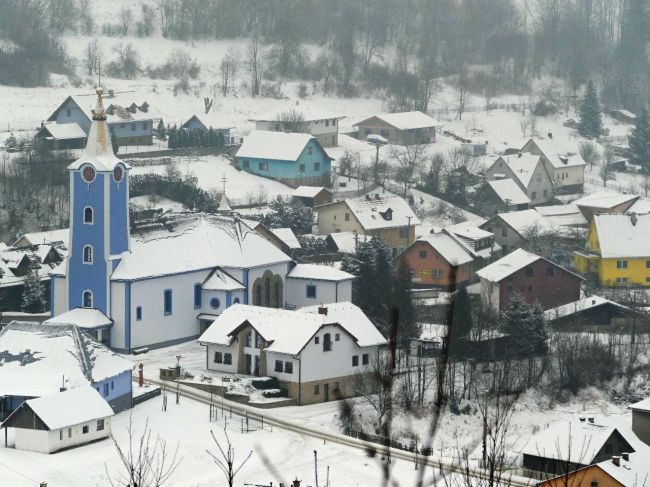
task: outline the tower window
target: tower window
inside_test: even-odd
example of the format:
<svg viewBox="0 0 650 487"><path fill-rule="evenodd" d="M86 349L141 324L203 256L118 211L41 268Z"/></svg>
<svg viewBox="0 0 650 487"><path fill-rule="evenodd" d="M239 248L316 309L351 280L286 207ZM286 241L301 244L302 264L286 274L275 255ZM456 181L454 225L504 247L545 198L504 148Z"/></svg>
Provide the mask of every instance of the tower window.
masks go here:
<svg viewBox="0 0 650 487"><path fill-rule="evenodd" d="M194 308L197 309L201 307L202 306L201 285L200 283L196 283L194 286Z"/></svg>
<svg viewBox="0 0 650 487"><path fill-rule="evenodd" d="M86 245L83 249L83 260L84 264L92 264L93 262L93 247L90 245Z"/></svg>
<svg viewBox="0 0 650 487"><path fill-rule="evenodd" d="M141 306L137 306L136 309L136 321L141 321L142 319L142 308Z"/></svg>
<svg viewBox="0 0 650 487"><path fill-rule="evenodd" d="M168 289L164 291L164 314L167 315L171 315L172 313L172 290Z"/></svg>
<svg viewBox="0 0 650 487"><path fill-rule="evenodd" d="M86 308L92 308L93 306L93 295L91 291L87 290L83 292L83 307Z"/></svg>
<svg viewBox="0 0 650 487"><path fill-rule="evenodd" d="M84 224L93 224L94 222L94 213L92 208L90 207L85 207L84 210Z"/></svg>

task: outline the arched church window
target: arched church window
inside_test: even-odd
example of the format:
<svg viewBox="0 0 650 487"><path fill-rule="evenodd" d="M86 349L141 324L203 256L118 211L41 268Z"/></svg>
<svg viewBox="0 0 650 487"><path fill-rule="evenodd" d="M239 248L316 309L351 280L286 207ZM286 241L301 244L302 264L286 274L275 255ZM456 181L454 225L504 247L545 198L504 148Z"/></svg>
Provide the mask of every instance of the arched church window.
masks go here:
<svg viewBox="0 0 650 487"><path fill-rule="evenodd" d="M94 212L92 208L90 207L85 207L84 210L84 223L87 224L93 224L94 222Z"/></svg>
<svg viewBox="0 0 650 487"><path fill-rule="evenodd" d="M274 285L274 305L277 309L282 307L282 303L281 288L280 289L281 283L277 281L279 280L275 280Z"/></svg>
<svg viewBox="0 0 650 487"><path fill-rule="evenodd" d="M92 264L93 262L93 247L90 245L88 245L83 248L83 262L86 264Z"/></svg>
<svg viewBox="0 0 650 487"><path fill-rule="evenodd" d="M253 304L257 306L261 306L262 304L262 288L261 284L257 284L254 289L254 302Z"/></svg>
<svg viewBox="0 0 650 487"><path fill-rule="evenodd" d="M90 183L94 181L95 177L95 169L91 166L85 166L82 172L82 176L84 181L88 183Z"/></svg>
<svg viewBox="0 0 650 487"><path fill-rule="evenodd" d="M122 167L118 165L114 168L113 172L113 176L114 180L118 183L122 181L123 177L123 171Z"/></svg>
<svg viewBox="0 0 650 487"><path fill-rule="evenodd" d="M92 308L93 306L93 295L91 291L87 290L83 292L83 307L86 308Z"/></svg>
<svg viewBox="0 0 650 487"><path fill-rule="evenodd" d="M270 278L267 277L264 282L264 306L269 307L270 307L271 303L270 304L271 290L271 282Z"/></svg>

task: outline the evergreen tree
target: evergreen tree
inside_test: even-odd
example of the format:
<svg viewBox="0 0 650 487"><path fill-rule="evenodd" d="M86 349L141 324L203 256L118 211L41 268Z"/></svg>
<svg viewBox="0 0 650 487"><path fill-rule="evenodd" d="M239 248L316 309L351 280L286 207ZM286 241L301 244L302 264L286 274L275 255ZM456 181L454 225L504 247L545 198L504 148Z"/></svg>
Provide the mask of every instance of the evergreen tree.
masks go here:
<svg viewBox="0 0 650 487"><path fill-rule="evenodd" d="M217 145L216 134L212 127L210 127L207 133L206 141L205 146L208 147L216 147Z"/></svg>
<svg viewBox="0 0 650 487"><path fill-rule="evenodd" d="M117 155L119 150L119 142L113 130L109 129L110 133L111 141L112 148L115 155Z"/></svg>
<svg viewBox="0 0 650 487"><path fill-rule="evenodd" d="M460 347L468 338L473 326L473 319L471 309L471 303L467 291L465 287L461 287L453 296L449 312L450 314L447 321L449 325L448 338L450 354L457 355L460 353Z"/></svg>
<svg viewBox="0 0 650 487"><path fill-rule="evenodd" d="M283 201L280 196L268 205L272 211L260 218L260 221L266 226L270 228L291 228L296 235L302 235L311 233L313 222L313 210L300 203Z"/></svg>
<svg viewBox="0 0 650 487"><path fill-rule="evenodd" d="M392 306L398 309L399 317L397 336L398 342L400 346L405 347L409 345L409 340L413 338L419 338L421 332L420 325L417 321L416 312L412 297L412 281L411 268L406 259L400 259L397 269L394 286Z"/></svg>
<svg viewBox="0 0 650 487"><path fill-rule="evenodd" d="M647 109L643 108L637 116L635 126L632 130L629 137L629 147L631 155L631 161L635 164L642 166L647 170L650 170L650 118Z"/></svg>
<svg viewBox="0 0 650 487"><path fill-rule="evenodd" d="M221 147L224 146L225 142L224 141L224 136L223 132L219 130L217 133L217 146Z"/></svg>
<svg viewBox="0 0 650 487"><path fill-rule="evenodd" d="M16 150L18 149L18 143L17 139L13 133L14 132L12 132L5 142L5 146L9 149Z"/></svg>
<svg viewBox="0 0 650 487"><path fill-rule="evenodd" d="M156 129L155 130L155 134L158 139L163 141L167 139L167 132L164 125L164 124L161 118L158 124Z"/></svg>
<svg viewBox="0 0 650 487"><path fill-rule="evenodd" d="M600 106L596 89L592 81L589 81L585 95L580 107L580 119L578 127L578 132L585 137L592 137L596 138L603 134L603 130Z"/></svg>
<svg viewBox="0 0 650 487"><path fill-rule="evenodd" d="M46 304L45 299L45 291L42 283L35 268L32 268L28 274L24 277L24 287L21 306L21 311L29 313L41 313L45 311Z"/></svg>
<svg viewBox="0 0 650 487"><path fill-rule="evenodd" d="M168 148L173 149L177 148L178 146L178 136L176 126L174 126L169 129L168 134Z"/></svg>
<svg viewBox="0 0 650 487"><path fill-rule="evenodd" d="M542 309L539 305L532 306L527 303L520 294L516 293L511 298L509 306L503 315L501 327L502 332L510 337L510 353L513 355L527 357L544 354L548 351L546 340L547 336L545 324L544 313Z"/></svg>

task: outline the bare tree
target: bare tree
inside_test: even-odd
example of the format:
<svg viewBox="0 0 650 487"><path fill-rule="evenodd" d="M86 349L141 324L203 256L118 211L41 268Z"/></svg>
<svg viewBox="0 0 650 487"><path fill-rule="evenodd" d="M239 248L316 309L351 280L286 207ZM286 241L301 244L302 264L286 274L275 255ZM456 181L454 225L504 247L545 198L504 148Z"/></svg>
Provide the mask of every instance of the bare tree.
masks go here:
<svg viewBox="0 0 650 487"><path fill-rule="evenodd" d="M113 46L113 52L117 55L117 60L111 62L107 67L109 72L116 76L120 76L127 79L131 79L135 77L140 70L140 58L138 52L131 43L126 44L117 44Z"/></svg>
<svg viewBox="0 0 650 487"><path fill-rule="evenodd" d="M86 48L84 60L84 64L88 75L93 75L98 68L98 64L101 60L101 50L97 39L96 38L89 42Z"/></svg>
<svg viewBox="0 0 650 487"><path fill-rule="evenodd" d="M599 174L604 186L606 187L607 181L617 179L613 168L613 164L615 157L614 152L610 145L605 148L605 152Z"/></svg>
<svg viewBox="0 0 650 487"><path fill-rule="evenodd" d="M472 101L473 97L469 91L469 74L466 68L461 70L460 74L456 77L457 91L457 101L458 105L457 110L457 119L462 120L462 116L466 109L468 104Z"/></svg>
<svg viewBox="0 0 650 487"><path fill-rule="evenodd" d="M251 94L253 97L258 96L260 92L265 60L265 52L264 48L261 44L260 39L258 35L253 35L248 45L248 70L251 78Z"/></svg>
<svg viewBox="0 0 650 487"><path fill-rule="evenodd" d="M537 117L532 110L527 114L522 114L520 120L520 128L522 132L523 138L535 136L536 130Z"/></svg>
<svg viewBox="0 0 650 487"><path fill-rule="evenodd" d="M167 483L183 459L178 457L178 444L174 452L168 449L167 442L158 435L153 436L147 420L141 435L137 436L134 428L132 415L130 415L128 429L128 445L120 445L113 435L111 437L123 468L117 472L105 465L106 472L110 485L114 487L122 486L135 487L161 487Z"/></svg>
<svg viewBox="0 0 650 487"><path fill-rule="evenodd" d="M217 465L224 475L227 481L229 487L233 487L235 478L244 465L246 464L251 457L253 452L251 450L248 454L238 466L235 466L235 451L230 441L226 428L224 427L224 434L226 441L226 445L222 445L216 437L213 431L210 432L213 439L219 450L219 455L214 454L208 450L206 451Z"/></svg>
<svg viewBox="0 0 650 487"><path fill-rule="evenodd" d="M294 108L292 108L279 114L278 121L281 124L282 130L291 132L295 133L299 133L304 131L305 127L304 115L299 111Z"/></svg>
<svg viewBox="0 0 650 487"><path fill-rule="evenodd" d="M118 12L118 23L120 31L122 36L128 35L129 30L133 21L133 12L128 6L124 5Z"/></svg>
<svg viewBox="0 0 650 487"><path fill-rule="evenodd" d="M373 356L369 365L359 372L355 373L352 382L352 387L354 394L363 398L377 413L377 422L376 431L384 431L386 419L392 409L393 402L392 371L389 358L387 354L380 352Z"/></svg>
<svg viewBox="0 0 650 487"><path fill-rule="evenodd" d="M588 166L592 169L597 164L601 157L597 145L593 141L588 140L580 142L579 147L579 153L582 158Z"/></svg>
<svg viewBox="0 0 650 487"><path fill-rule="evenodd" d="M414 144L399 147L395 146L391 148L391 159L397 163L395 178L404 184L404 194L406 194L409 185L412 181L415 174L419 173L427 158L427 146L423 144Z"/></svg>
<svg viewBox="0 0 650 487"><path fill-rule="evenodd" d="M225 96L228 94L229 88L234 92L235 82L237 72L239 65L239 60L240 56L239 51L235 48L230 48L222 60L220 65L221 79L221 87L222 95Z"/></svg>

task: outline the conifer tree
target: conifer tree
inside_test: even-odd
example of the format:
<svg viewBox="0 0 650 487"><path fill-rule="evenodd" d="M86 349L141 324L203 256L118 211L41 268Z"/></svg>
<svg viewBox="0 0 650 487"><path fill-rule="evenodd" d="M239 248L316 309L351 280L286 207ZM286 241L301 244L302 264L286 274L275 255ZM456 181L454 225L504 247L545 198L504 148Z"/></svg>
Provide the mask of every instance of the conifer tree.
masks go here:
<svg viewBox="0 0 650 487"><path fill-rule="evenodd" d="M159 122L155 131L155 133L158 139L163 141L167 139L167 132L164 125L162 118Z"/></svg>
<svg viewBox="0 0 650 487"><path fill-rule="evenodd" d="M45 291L42 283L35 268L32 268L25 277L24 282L24 287L21 306L21 311L29 313L41 313L45 311Z"/></svg>
<svg viewBox="0 0 650 487"><path fill-rule="evenodd" d="M421 332L419 323L417 322L416 311L412 299L412 283L411 268L406 259L400 259L398 263L394 286L392 306L397 308L399 317L397 335L398 343L403 347L408 346L410 338L419 338Z"/></svg>
<svg viewBox="0 0 650 487"><path fill-rule="evenodd" d="M600 106L596 89L592 81L589 81L585 95L580 107L580 119L578 127L578 132L585 137L592 137L596 138L603 134L603 130Z"/></svg>
<svg viewBox="0 0 650 487"><path fill-rule="evenodd" d="M648 112L646 108L643 108L638 115L636 119L636 123L629 136L629 148L631 155L631 162L641 166L646 170L650 170L650 120Z"/></svg>
<svg viewBox="0 0 650 487"><path fill-rule="evenodd" d="M516 356L522 356L527 357L544 354L548 351L546 340L547 336L543 309L538 305L530 306L520 294L516 293L512 295L509 306L503 315L501 328L502 332L510 337L511 352Z"/></svg>
<svg viewBox="0 0 650 487"><path fill-rule="evenodd" d="M471 304L467 291L465 287L461 287L452 297L451 305L447 322L449 325L448 337L450 352L453 356L459 353L459 345L463 343L468 337L473 327L473 320L471 310Z"/></svg>
<svg viewBox="0 0 650 487"><path fill-rule="evenodd" d="M168 134L168 148L173 149L178 147L178 136L176 126L174 126L169 129Z"/></svg>

